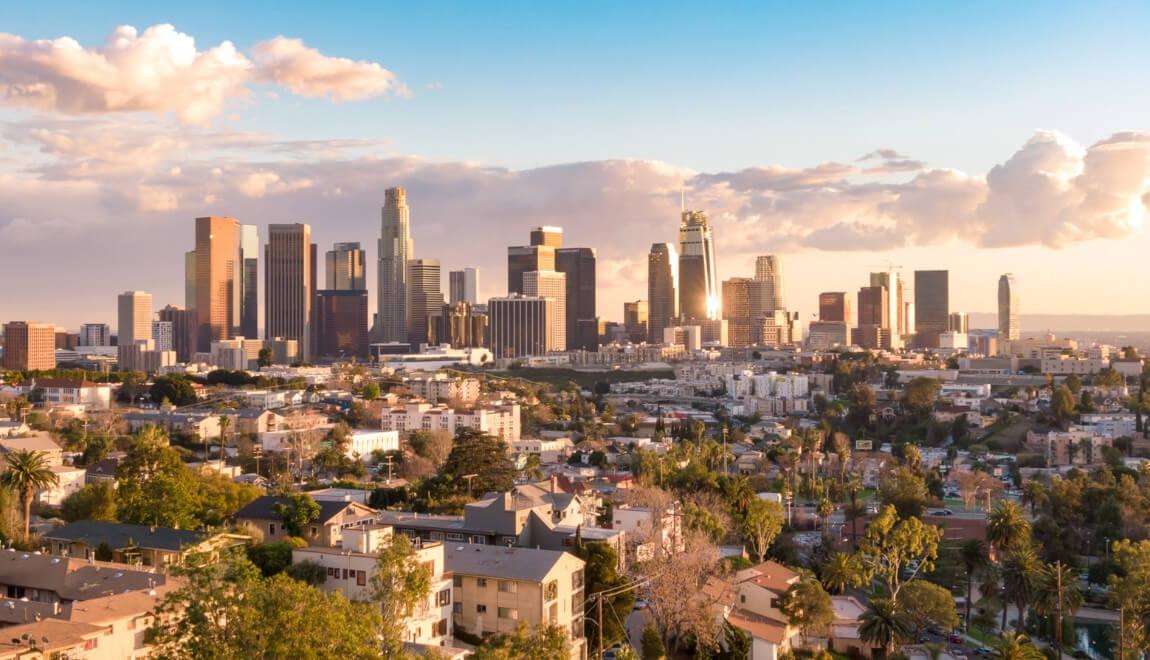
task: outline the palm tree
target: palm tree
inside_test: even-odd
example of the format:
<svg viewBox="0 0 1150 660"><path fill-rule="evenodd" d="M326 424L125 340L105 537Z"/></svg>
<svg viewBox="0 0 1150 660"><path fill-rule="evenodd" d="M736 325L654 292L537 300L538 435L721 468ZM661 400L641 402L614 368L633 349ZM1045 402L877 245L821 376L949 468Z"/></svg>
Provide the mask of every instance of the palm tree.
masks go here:
<svg viewBox="0 0 1150 660"><path fill-rule="evenodd" d="M0 485L14 491L21 503L24 515L24 538L30 538L30 521L32 501L37 491L57 485L59 480L57 475L50 469L46 462L46 454L40 451L18 450L5 455L5 471L0 476Z"/></svg>
<svg viewBox="0 0 1150 660"><path fill-rule="evenodd" d="M970 626L972 593L975 574L988 564L987 549L985 543L978 539L970 539L961 546L959 554L966 573L967 587L965 610L965 621L968 631Z"/></svg>
<svg viewBox="0 0 1150 660"><path fill-rule="evenodd" d="M1061 657L1064 616L1071 616L1083 605L1083 595L1077 584L1077 578L1072 568L1058 561L1043 567L1039 576L1034 607L1040 615L1053 617L1054 638L1057 657Z"/></svg>
<svg viewBox="0 0 1150 660"><path fill-rule="evenodd" d="M1004 632L995 646L993 657L999 660L1042 660L1046 657L1032 642L1026 634L1016 631L1014 632Z"/></svg>
<svg viewBox="0 0 1150 660"><path fill-rule="evenodd" d="M1001 558L1007 551L1030 542L1031 530L1030 523L1020 506L1015 502L1008 500L1000 500L993 508L987 518L987 541L995 553L996 557Z"/></svg>
<svg viewBox="0 0 1150 660"><path fill-rule="evenodd" d="M1017 629L1022 630L1025 623L1025 615L1027 606L1035 594L1043 567L1032 546L1027 545L1014 548L1003 560L1002 571L1003 597L1002 630L1006 629L1006 603L1010 602L1017 606L1018 612Z"/></svg>
<svg viewBox="0 0 1150 660"><path fill-rule="evenodd" d="M847 588L859 586L863 580L862 568L855 556L839 551L831 554L822 569L821 576L821 582L826 589L835 594L842 594Z"/></svg>
<svg viewBox="0 0 1150 660"><path fill-rule="evenodd" d="M1035 515L1038 507L1043 505L1047 499L1046 491L1042 483L1033 479L1024 483L1020 500L1030 508L1031 515Z"/></svg>
<svg viewBox="0 0 1150 660"><path fill-rule="evenodd" d="M871 601L867 610L860 618L859 634L861 639L874 647L882 648L885 655L890 655L896 644L910 637L910 626L894 603L888 599L882 598L876 598Z"/></svg>
<svg viewBox="0 0 1150 660"><path fill-rule="evenodd" d="M231 417L227 415L222 414L219 416L220 438L220 457L221 469L223 465L225 457L225 449L227 433L231 425ZM207 461L209 457L205 456L205 464Z"/></svg>

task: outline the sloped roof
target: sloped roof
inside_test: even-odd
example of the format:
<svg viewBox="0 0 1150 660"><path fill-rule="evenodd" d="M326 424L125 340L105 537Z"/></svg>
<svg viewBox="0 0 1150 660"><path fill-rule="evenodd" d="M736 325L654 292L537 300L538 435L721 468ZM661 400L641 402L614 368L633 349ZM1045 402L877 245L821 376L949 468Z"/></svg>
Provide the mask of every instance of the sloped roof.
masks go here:
<svg viewBox="0 0 1150 660"><path fill-rule="evenodd" d="M749 634L756 639L761 639L777 645L782 643L787 637L787 626L783 624L755 614L741 608L737 608L729 613L727 620L731 625Z"/></svg>
<svg viewBox="0 0 1150 660"><path fill-rule="evenodd" d="M277 504L285 504L289 503L289 498L282 496L261 496L238 511L235 516L238 519L250 519L273 520L282 517L274 511ZM316 521L322 524L326 523L350 507L357 507L370 510L370 508L357 503L344 501L316 501L320 508L320 514Z"/></svg>
<svg viewBox="0 0 1150 660"><path fill-rule="evenodd" d="M161 527L152 527L103 521L82 520L67 524L45 534L44 538L57 541L78 542L94 547L104 543L114 550L130 547L135 547L177 552L186 547L198 545L210 536L205 532Z"/></svg>

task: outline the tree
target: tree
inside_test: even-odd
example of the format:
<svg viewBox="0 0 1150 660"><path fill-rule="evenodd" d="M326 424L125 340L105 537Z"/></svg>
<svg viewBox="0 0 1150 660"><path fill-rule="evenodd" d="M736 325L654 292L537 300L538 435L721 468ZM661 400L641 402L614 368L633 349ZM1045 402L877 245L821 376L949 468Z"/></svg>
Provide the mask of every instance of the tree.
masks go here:
<svg viewBox="0 0 1150 660"><path fill-rule="evenodd" d="M959 622L953 596L950 591L936 584L919 579L908 583L903 587L899 600L898 606L913 629L916 640L921 640L922 632L932 626L944 630L950 630L956 627Z"/></svg>
<svg viewBox="0 0 1150 660"><path fill-rule="evenodd" d="M398 655L402 652L403 637L405 622L419 604L428 598L431 587L431 574L429 569L420 562L417 554L407 537L401 534L394 534L381 548L370 580L372 600L377 603L382 616L380 631L385 656Z"/></svg>
<svg viewBox="0 0 1150 660"><path fill-rule="evenodd" d="M154 426L147 426L139 432L128 449L125 458L117 467L116 480L117 505L121 522L188 529L197 527L200 522L197 516L197 493L194 475L182 462L177 451L169 446L166 433Z"/></svg>
<svg viewBox="0 0 1150 660"><path fill-rule="evenodd" d="M166 401L177 407L189 405L198 401L198 397L190 381L183 375L169 375L167 376L157 376L153 381L149 394L151 401L158 405Z"/></svg>
<svg viewBox="0 0 1150 660"><path fill-rule="evenodd" d="M327 568L321 564L308 560L303 561L291 564L285 569L284 574L294 579L314 587L322 584L326 581L327 573Z"/></svg>
<svg viewBox="0 0 1150 660"><path fill-rule="evenodd" d="M1031 526L1022 509L1018 504L1010 500L1000 500L994 506L987 518L987 541L996 554L1000 556L1017 547L1029 544L1031 539Z"/></svg>
<svg viewBox="0 0 1150 660"><path fill-rule="evenodd" d="M15 493L21 505L23 516L23 531L25 540L30 538L30 528L31 506L37 492L59 484L59 479L46 463L46 452L26 450L16 450L5 455L4 464L5 470L0 476L0 485Z"/></svg>
<svg viewBox="0 0 1150 660"><path fill-rule="evenodd" d="M782 529L784 517L782 505L777 502L763 500L756 498L748 503L742 526L744 535L750 543L753 551L761 561L765 560L766 554L774 539Z"/></svg>
<svg viewBox="0 0 1150 660"><path fill-rule="evenodd" d="M683 595L701 593L708 579L719 571L719 553L716 547L699 534L687 534L682 552L656 552L645 564L645 572L650 578L647 596L649 610L665 642L680 647L688 640L694 640L697 650L715 650L720 646L722 627L709 608L700 607L697 601Z"/></svg>
<svg viewBox="0 0 1150 660"><path fill-rule="evenodd" d="M273 364L273 351L269 348L264 347L259 350L257 360L257 366L261 369L271 367Z"/></svg>
<svg viewBox="0 0 1150 660"><path fill-rule="evenodd" d="M286 541L276 541L268 543L247 546L247 557L250 562L259 569L264 578L284 572L292 563L292 552L296 545Z"/></svg>
<svg viewBox="0 0 1150 660"><path fill-rule="evenodd" d="M1083 594L1079 588L1076 572L1069 566L1059 561L1043 567L1038 580L1034 608L1040 615L1051 618L1057 656L1061 658L1064 622L1068 615L1072 621L1075 613L1083 604Z"/></svg>
<svg viewBox="0 0 1150 660"><path fill-rule="evenodd" d="M966 576L966 583L965 622L968 629L970 625L971 602L973 595L973 587L975 574L986 566L989 561L985 544L980 539L969 539L959 548L959 554Z"/></svg>
<svg viewBox="0 0 1150 660"><path fill-rule="evenodd" d="M834 612L830 596L813 574L805 571L800 574L799 581L790 586L783 596L780 603L780 611L787 616L790 624L799 628L804 638L812 631L818 633L828 629L834 618Z"/></svg>
<svg viewBox="0 0 1150 660"><path fill-rule="evenodd" d="M1061 423L1065 423L1073 419L1075 412L1075 403L1074 396L1066 385L1064 384L1055 390L1051 403L1051 411L1055 418Z"/></svg>
<svg viewBox="0 0 1150 660"><path fill-rule="evenodd" d="M907 410L920 418L924 418L932 409L937 399L942 384L938 380L924 377L918 377L909 381L905 387L902 404Z"/></svg>
<svg viewBox="0 0 1150 660"><path fill-rule="evenodd" d="M841 594L849 588L860 586L864 583L863 567L857 557L846 552L836 551L831 554L822 566L821 573L821 581L824 587L833 594Z"/></svg>
<svg viewBox="0 0 1150 660"><path fill-rule="evenodd" d="M378 383L374 381L370 381L363 386L360 393L362 398L367 401L372 401L378 399L381 394L381 389Z"/></svg>
<svg viewBox="0 0 1150 660"><path fill-rule="evenodd" d="M910 637L908 624L894 602L884 598L874 598L860 618L859 634L861 639L873 647L883 649L884 655L889 657L895 646Z"/></svg>
<svg viewBox="0 0 1150 660"><path fill-rule="evenodd" d="M462 428L457 433L452 447L443 465L441 476L446 477L458 492L463 486L473 493L505 492L511 489L514 484L515 469L508 458L505 443L495 437L474 429ZM474 475L469 485L463 478L467 475Z"/></svg>
<svg viewBox="0 0 1150 660"><path fill-rule="evenodd" d="M1147 635L1147 624L1150 620L1150 540L1136 541L1122 540L1113 544L1111 555L1118 570L1107 579L1110 589L1110 605L1124 613L1122 634L1126 645L1120 660L1137 657L1150 651L1150 639Z"/></svg>
<svg viewBox="0 0 1150 660"><path fill-rule="evenodd" d="M193 475L194 501L196 505L195 517L205 525L216 527L225 525L237 511L256 499L262 494L260 488L254 485L237 483L217 472L207 471Z"/></svg>
<svg viewBox="0 0 1150 660"><path fill-rule="evenodd" d="M285 501L277 502L273 508L273 513L280 516L284 528L290 536L304 538L304 528L311 522L317 519L321 512L319 504L307 494L301 493L291 493L283 497Z"/></svg>
<svg viewBox="0 0 1150 660"><path fill-rule="evenodd" d="M117 521L117 505L115 483L109 480L100 480L86 485L79 490L68 495L61 504L61 517L68 522L81 520Z"/></svg>
<svg viewBox="0 0 1150 660"><path fill-rule="evenodd" d="M887 504L866 529L864 541L860 550L860 557L867 573L878 577L885 583L891 604L897 604L900 590L905 580L912 580L920 574L933 571L942 534L939 528L925 524L916 517L900 518L894 507Z"/></svg>
<svg viewBox="0 0 1150 660"><path fill-rule="evenodd" d="M225 414L221 414L218 419L220 431L219 430L220 450L219 458L221 466L224 465L226 453L225 451L227 434L231 426L232 420L230 416ZM205 463L209 457L205 455Z"/></svg>
<svg viewBox="0 0 1150 660"><path fill-rule="evenodd" d="M429 460L435 466L439 466L445 461L451 450L453 442L451 434L445 431L431 431L417 430L411 432L408 438L408 445L416 454Z"/></svg>
<svg viewBox="0 0 1150 660"><path fill-rule="evenodd" d="M887 472L881 480L878 494L879 500L885 504L894 506L899 515L903 517L914 517L921 516L929 501L929 493L924 478L909 466L899 466Z"/></svg>
<svg viewBox="0 0 1150 660"><path fill-rule="evenodd" d="M1043 660L1045 656L1040 649L1034 645L1028 636L1022 632L1015 631L1011 632L1004 632L994 646L994 651L992 657L998 660Z"/></svg>
<svg viewBox="0 0 1150 660"><path fill-rule="evenodd" d="M618 588L627 584L628 580L618 572L618 555L610 545L602 543L592 543L581 545L577 544L572 553L585 562L584 571L584 593L589 595ZM635 597L634 591L628 590L604 598L602 622L603 628L602 635L605 645L609 646L616 641L625 637L626 631L623 623L632 610ZM585 620L585 634L589 644L589 650L593 652L598 650L598 633L596 620L590 617Z"/></svg>
<svg viewBox="0 0 1150 660"><path fill-rule="evenodd" d="M567 660L570 656L570 647L567 633L560 627L553 625L540 626L530 629L522 623L511 633L494 635L486 639L476 650L472 657L476 660L520 660L524 658L531 658L535 660Z"/></svg>
<svg viewBox="0 0 1150 660"><path fill-rule="evenodd" d="M1077 395L1082 391L1082 382L1078 375L1074 374L1070 374L1063 382L1072 394Z"/></svg>
<svg viewBox="0 0 1150 660"><path fill-rule="evenodd" d="M666 656L666 650L658 630L652 622L648 622L643 629L641 637L641 644L642 660L663 660Z"/></svg>
<svg viewBox="0 0 1150 660"><path fill-rule="evenodd" d="M1001 571L1003 590L1003 608L1001 629L1005 630L1007 617L1005 603L1009 602L1014 604L1018 611L1017 629L1021 631L1024 627L1026 608L1034 597L1041 574L1042 565L1031 545L1021 545L1011 549L1003 560Z"/></svg>

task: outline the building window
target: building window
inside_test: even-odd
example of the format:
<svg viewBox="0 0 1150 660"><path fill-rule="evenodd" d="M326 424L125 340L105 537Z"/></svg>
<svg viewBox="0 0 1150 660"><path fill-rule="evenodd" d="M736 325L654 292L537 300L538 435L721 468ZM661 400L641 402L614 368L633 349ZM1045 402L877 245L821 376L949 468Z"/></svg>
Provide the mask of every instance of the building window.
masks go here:
<svg viewBox="0 0 1150 660"><path fill-rule="evenodd" d="M269 523L268 528L269 532L269 536L274 536L276 533L276 525L273 523Z"/></svg>
<svg viewBox="0 0 1150 660"><path fill-rule="evenodd" d="M463 614L463 602L456 601L453 605L453 614L459 615Z"/></svg>
<svg viewBox="0 0 1150 660"><path fill-rule="evenodd" d="M498 581L498 591L504 593L517 593L517 586L515 582L509 581Z"/></svg>
<svg viewBox="0 0 1150 660"><path fill-rule="evenodd" d="M477 587L482 588L488 587L487 586L487 582L488 582L486 578L477 578L476 583L477 581Z"/></svg>
<svg viewBox="0 0 1150 660"><path fill-rule="evenodd" d="M360 570L356 570L356 580L357 586L366 586L366 571Z"/></svg>
<svg viewBox="0 0 1150 660"><path fill-rule="evenodd" d="M431 540L440 541L444 540L444 533L439 531L430 531L429 537Z"/></svg>
<svg viewBox="0 0 1150 660"><path fill-rule="evenodd" d="M440 607L451 603L451 589L445 589L438 592L437 599L437 603Z"/></svg>
<svg viewBox="0 0 1150 660"><path fill-rule="evenodd" d="M552 580L545 585L544 592L544 600L550 601L556 599L558 595L558 585L557 580Z"/></svg>
<svg viewBox="0 0 1150 660"><path fill-rule="evenodd" d="M486 604L477 604L476 607L476 612L480 614L483 614L487 612L487 608Z"/></svg>
<svg viewBox="0 0 1150 660"><path fill-rule="evenodd" d="M518 613L517 609L513 608L498 607L498 618L514 620L518 620Z"/></svg>
<svg viewBox="0 0 1150 660"><path fill-rule="evenodd" d="M435 625L434 632L436 636L446 636L448 633L448 623L446 619L442 619Z"/></svg>
<svg viewBox="0 0 1150 660"><path fill-rule="evenodd" d="M453 575L453 587L463 587L463 576L459 575Z"/></svg>
<svg viewBox="0 0 1150 660"><path fill-rule="evenodd" d="M465 536L463 534L455 533L447 533L445 538L449 541L461 541L465 540Z"/></svg>
<svg viewBox="0 0 1150 660"><path fill-rule="evenodd" d="M583 588L584 584L584 570L578 570L572 574L572 586L573 590L578 590Z"/></svg>

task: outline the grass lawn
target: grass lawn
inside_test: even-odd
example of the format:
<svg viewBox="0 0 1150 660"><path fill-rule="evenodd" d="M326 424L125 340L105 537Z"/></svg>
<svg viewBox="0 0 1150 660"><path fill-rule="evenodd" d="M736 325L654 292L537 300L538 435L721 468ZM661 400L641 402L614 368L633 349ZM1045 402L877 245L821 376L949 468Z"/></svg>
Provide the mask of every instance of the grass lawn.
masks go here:
<svg viewBox="0 0 1150 660"><path fill-rule="evenodd" d="M988 632L977 626L972 624L967 634L985 646L990 647L996 642L997 638L993 633Z"/></svg>

